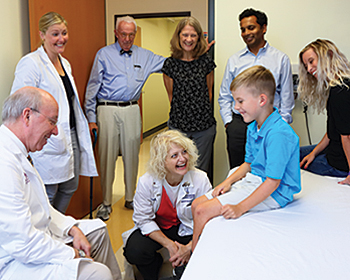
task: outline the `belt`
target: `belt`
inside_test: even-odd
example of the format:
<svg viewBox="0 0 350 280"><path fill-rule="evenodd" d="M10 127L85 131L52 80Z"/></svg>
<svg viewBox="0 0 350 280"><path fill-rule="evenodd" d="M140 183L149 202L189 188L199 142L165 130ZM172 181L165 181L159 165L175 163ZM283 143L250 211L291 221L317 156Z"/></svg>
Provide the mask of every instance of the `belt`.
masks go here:
<svg viewBox="0 0 350 280"><path fill-rule="evenodd" d="M138 102L136 101L120 102L114 102L102 101L98 101L97 104L99 106L103 105L108 106L110 106L125 107L138 104Z"/></svg>

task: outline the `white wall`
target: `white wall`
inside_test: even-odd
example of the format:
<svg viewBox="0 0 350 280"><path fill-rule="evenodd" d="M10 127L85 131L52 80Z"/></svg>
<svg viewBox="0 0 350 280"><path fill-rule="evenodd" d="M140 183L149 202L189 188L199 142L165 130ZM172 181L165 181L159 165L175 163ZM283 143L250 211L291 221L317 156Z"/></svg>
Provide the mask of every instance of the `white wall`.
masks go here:
<svg viewBox="0 0 350 280"><path fill-rule="evenodd" d="M14 76L15 67L21 57L30 51L29 40L29 30L28 5L26 0L0 0L0 24L1 22L0 35L1 41L0 48L0 97L0 110L1 112L4 99L9 95ZM1 124L1 117L0 122Z"/></svg>
<svg viewBox="0 0 350 280"><path fill-rule="evenodd" d="M223 180L227 173L228 169L228 165L226 149L226 138L218 106L217 99L221 82L227 59L236 52L245 47L245 45L240 36L238 16L244 9L251 7L265 12L268 17L268 26L266 38L271 45L286 53L289 57L292 64L298 64L298 54L301 49L310 42L318 38L326 38L335 42L340 49L350 59L350 38L348 25L346 21L350 7L350 2L338 0L333 1L323 0L283 0L279 1L269 0L262 1L258 0L245 1L217 0L215 4L215 38L216 42L215 49L215 61L217 65L215 76L215 116L218 123L218 132L215 144L214 165L214 183L216 184ZM294 121L292 125L294 129L299 136L301 145L308 144L304 117L302 113L301 101L297 101L293 114ZM325 131L325 116L311 114L309 117L309 124L313 143L317 143L322 137Z"/></svg>

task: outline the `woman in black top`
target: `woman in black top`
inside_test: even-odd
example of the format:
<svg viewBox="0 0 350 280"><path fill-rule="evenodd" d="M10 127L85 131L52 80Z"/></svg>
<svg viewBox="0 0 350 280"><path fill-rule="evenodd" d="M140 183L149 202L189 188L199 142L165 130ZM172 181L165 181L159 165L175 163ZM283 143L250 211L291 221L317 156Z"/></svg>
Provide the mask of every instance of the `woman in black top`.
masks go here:
<svg viewBox="0 0 350 280"><path fill-rule="evenodd" d="M322 175L347 178L338 183L345 184L350 184L350 175L349 171L350 161L350 64L347 59L330 40L319 39L307 45L300 53L299 56L300 61L299 72L300 81L298 89L302 98L308 105L313 106L317 109L319 113L326 108L327 110L327 131L320 143L316 146L301 147L301 167L314 173Z"/></svg>
<svg viewBox="0 0 350 280"><path fill-rule="evenodd" d="M207 44L204 38L202 29L198 20L192 17L188 17L183 19L179 22L171 40L171 48L172 56L165 60L162 71L165 85L171 105L168 124L169 128L179 130L184 133L195 142L199 153L198 168L208 172L212 149L216 133L216 122L213 115L212 106L212 93L214 74L213 70L216 66L214 62L207 53Z"/></svg>

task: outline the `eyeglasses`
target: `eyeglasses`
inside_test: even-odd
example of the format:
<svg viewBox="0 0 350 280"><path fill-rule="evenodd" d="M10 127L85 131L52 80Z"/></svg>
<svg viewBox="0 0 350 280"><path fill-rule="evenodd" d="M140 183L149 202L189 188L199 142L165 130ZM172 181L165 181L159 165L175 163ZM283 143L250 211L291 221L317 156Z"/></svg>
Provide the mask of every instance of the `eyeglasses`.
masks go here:
<svg viewBox="0 0 350 280"><path fill-rule="evenodd" d="M42 115L43 116L48 120L51 125L55 127L57 124L58 120L54 119L43 114L38 110L34 108L30 108L31 110Z"/></svg>
<svg viewBox="0 0 350 280"><path fill-rule="evenodd" d="M136 34L137 33L122 33L118 32L120 36L124 39L128 37L129 35L129 39L134 39Z"/></svg>

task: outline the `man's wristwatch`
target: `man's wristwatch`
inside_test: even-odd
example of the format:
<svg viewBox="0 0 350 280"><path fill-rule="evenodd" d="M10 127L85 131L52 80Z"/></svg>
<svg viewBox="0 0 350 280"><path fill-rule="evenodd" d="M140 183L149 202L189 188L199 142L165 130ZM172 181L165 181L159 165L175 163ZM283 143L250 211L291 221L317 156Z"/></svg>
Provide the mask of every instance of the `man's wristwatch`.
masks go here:
<svg viewBox="0 0 350 280"><path fill-rule="evenodd" d="M78 253L80 258L85 258L86 256L85 252L83 250L79 249L78 248Z"/></svg>

